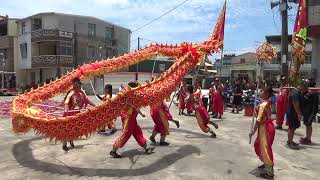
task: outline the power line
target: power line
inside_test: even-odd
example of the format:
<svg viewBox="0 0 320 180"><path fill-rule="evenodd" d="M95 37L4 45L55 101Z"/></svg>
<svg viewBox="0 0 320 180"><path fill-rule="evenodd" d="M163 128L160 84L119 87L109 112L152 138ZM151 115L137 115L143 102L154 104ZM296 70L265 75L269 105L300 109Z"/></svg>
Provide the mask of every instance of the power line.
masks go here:
<svg viewBox="0 0 320 180"><path fill-rule="evenodd" d="M145 27L158 20L162 17L168 14L182 5L188 1L190 0L186 0L184 1L168 11L160 16L145 24L132 31L133 32L135 32Z"/></svg>
<svg viewBox="0 0 320 180"><path fill-rule="evenodd" d="M157 42L146 38L140 37L141 40L145 40L153 43L157 43Z"/></svg>
<svg viewBox="0 0 320 180"><path fill-rule="evenodd" d="M275 27L277 31L278 34L280 32L278 27L277 26L275 19L275 14L273 10L272 9L273 17L273 22Z"/></svg>

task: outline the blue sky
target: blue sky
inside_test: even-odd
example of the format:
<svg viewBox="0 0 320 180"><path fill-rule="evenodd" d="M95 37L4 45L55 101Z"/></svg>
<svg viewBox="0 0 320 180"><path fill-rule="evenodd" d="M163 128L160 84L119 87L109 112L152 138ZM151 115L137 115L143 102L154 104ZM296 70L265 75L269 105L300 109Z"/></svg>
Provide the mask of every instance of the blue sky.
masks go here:
<svg viewBox="0 0 320 180"><path fill-rule="evenodd" d="M42 12L58 12L94 16L128 28L133 30L161 15L185 0L34 0L30 1L20 0L1 1L0 14L3 15L7 14L11 17L21 18ZM137 48L137 36L144 38L141 42L142 46L152 42L171 43L177 43L185 41L192 42L198 42L207 38L212 30L224 1L225 0L190 0L170 13L148 26L138 31L132 33L131 47L133 49ZM270 0L228 0L225 35L225 53L234 53L239 54L254 50L259 44L265 40L265 35L279 34L281 31L280 17L278 9L270 10ZM293 9L289 11L289 33L292 33L292 28L297 8L296 5L292 4ZM214 58L220 55L216 55Z"/></svg>

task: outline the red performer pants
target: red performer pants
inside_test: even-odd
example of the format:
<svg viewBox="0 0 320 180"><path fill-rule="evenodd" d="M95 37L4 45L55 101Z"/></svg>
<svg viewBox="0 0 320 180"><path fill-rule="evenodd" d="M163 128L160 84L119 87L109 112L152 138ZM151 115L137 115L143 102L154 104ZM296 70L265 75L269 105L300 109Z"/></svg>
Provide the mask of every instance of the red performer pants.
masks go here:
<svg viewBox="0 0 320 180"><path fill-rule="evenodd" d="M224 109L224 103L222 95L218 93L214 93L213 100L213 112L218 113L221 115L223 115Z"/></svg>
<svg viewBox="0 0 320 180"><path fill-rule="evenodd" d="M187 101L186 106L188 113L192 113L194 110L191 103Z"/></svg>
<svg viewBox="0 0 320 180"><path fill-rule="evenodd" d="M122 132L115 142L113 146L115 148L122 148L126 143L132 135L141 147L143 147L147 142L143 135L142 130L138 124L137 125L137 120L136 118L138 114L138 112L136 111L129 110L128 114L122 113L121 115L121 119L123 123L123 127Z"/></svg>
<svg viewBox="0 0 320 180"><path fill-rule="evenodd" d="M163 137L169 134L169 123L168 121L170 117L168 115L172 116L171 115L166 113L163 106L158 106L150 109L150 114L153 120L155 125L154 126L154 132L162 134L161 135L161 137Z"/></svg>
<svg viewBox="0 0 320 180"><path fill-rule="evenodd" d="M277 108L276 123L278 126L282 126L283 125L284 117L287 112L288 106L288 102L285 100L283 100L283 97L279 96L277 100Z"/></svg>
<svg viewBox="0 0 320 180"><path fill-rule="evenodd" d="M202 131L206 133L208 132L210 128L208 126L208 122L209 124L210 117L207 111L204 106L200 105L199 106L195 108L195 113L198 124Z"/></svg>
<svg viewBox="0 0 320 180"><path fill-rule="evenodd" d="M184 101L185 97L180 95L179 102L179 109L184 110L186 108L185 105L185 99Z"/></svg>

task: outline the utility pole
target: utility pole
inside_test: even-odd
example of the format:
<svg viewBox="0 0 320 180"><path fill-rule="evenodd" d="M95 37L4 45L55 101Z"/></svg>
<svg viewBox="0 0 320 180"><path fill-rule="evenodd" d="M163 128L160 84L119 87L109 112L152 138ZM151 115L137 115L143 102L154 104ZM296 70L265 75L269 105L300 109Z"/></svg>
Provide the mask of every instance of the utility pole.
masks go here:
<svg viewBox="0 0 320 180"><path fill-rule="evenodd" d="M281 0L280 7L281 14L282 18L282 26L281 45L281 74L287 77L287 79L289 74L288 67L288 0Z"/></svg>
<svg viewBox="0 0 320 180"><path fill-rule="evenodd" d="M136 77L135 78L137 82L138 80L138 75L139 63L137 63L136 66ZM140 50L140 37L138 37L138 50Z"/></svg>

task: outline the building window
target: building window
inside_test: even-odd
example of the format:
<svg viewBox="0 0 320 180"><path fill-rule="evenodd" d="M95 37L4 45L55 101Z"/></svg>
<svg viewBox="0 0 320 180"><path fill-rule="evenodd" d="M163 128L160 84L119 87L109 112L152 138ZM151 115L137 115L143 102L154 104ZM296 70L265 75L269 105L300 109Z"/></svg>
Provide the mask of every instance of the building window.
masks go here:
<svg viewBox="0 0 320 180"><path fill-rule="evenodd" d="M106 57L109 58L113 56L112 52L113 52L111 48L106 48Z"/></svg>
<svg viewBox="0 0 320 180"><path fill-rule="evenodd" d="M68 42L62 41L60 43L60 55L68 55L72 56L73 54L72 50L73 50L72 46L72 42Z"/></svg>
<svg viewBox="0 0 320 180"><path fill-rule="evenodd" d="M307 64L311 64L312 60L312 56L309 54L308 53L305 57L305 62L303 63Z"/></svg>
<svg viewBox="0 0 320 180"><path fill-rule="evenodd" d="M89 45L87 50L87 54L88 58L96 58L96 47L92 45Z"/></svg>
<svg viewBox="0 0 320 180"><path fill-rule="evenodd" d="M31 82L35 83L36 79L36 73L35 72L31 72L30 74L30 78Z"/></svg>
<svg viewBox="0 0 320 180"><path fill-rule="evenodd" d="M22 22L21 27L21 34L24 34L26 31L26 27L25 22Z"/></svg>
<svg viewBox="0 0 320 180"><path fill-rule="evenodd" d="M162 71L160 72L165 71L165 64L159 64L159 70Z"/></svg>
<svg viewBox="0 0 320 180"><path fill-rule="evenodd" d="M240 61L241 64L245 63L245 59L243 58L241 58Z"/></svg>
<svg viewBox="0 0 320 180"><path fill-rule="evenodd" d="M96 24L94 24L88 23L88 36L91 37L96 37Z"/></svg>
<svg viewBox="0 0 320 180"><path fill-rule="evenodd" d="M107 40L112 39L113 35L113 28L111 27L106 27L105 30L105 39Z"/></svg>
<svg viewBox="0 0 320 180"><path fill-rule="evenodd" d="M33 19L32 30L33 31L40 29L42 29L42 19L36 18L37 19Z"/></svg>
<svg viewBox="0 0 320 180"><path fill-rule="evenodd" d="M20 44L20 46L21 58L27 58L27 43L22 43L24 44Z"/></svg>
<svg viewBox="0 0 320 180"><path fill-rule="evenodd" d="M118 50L117 49L113 49L113 56L118 56Z"/></svg>

